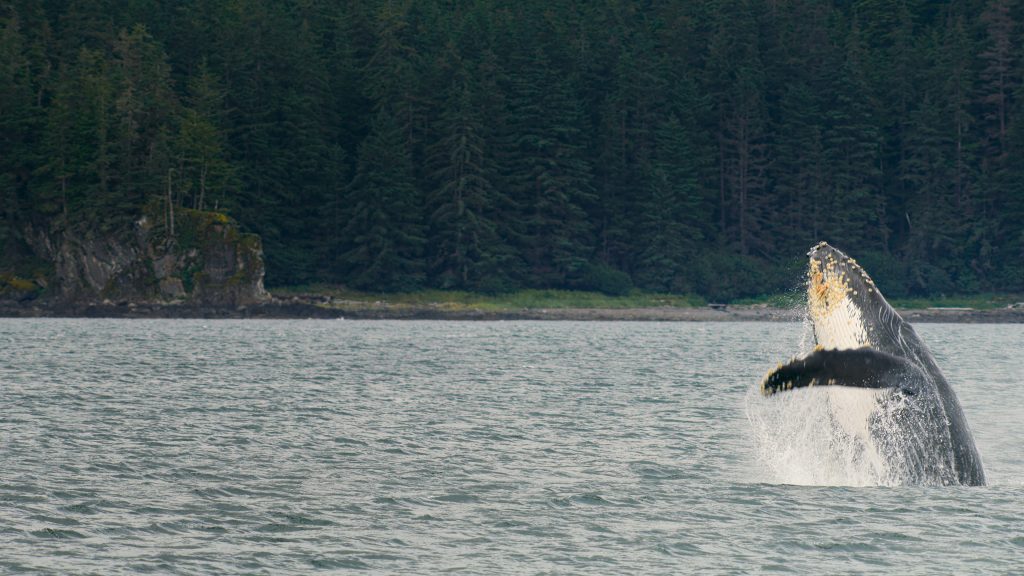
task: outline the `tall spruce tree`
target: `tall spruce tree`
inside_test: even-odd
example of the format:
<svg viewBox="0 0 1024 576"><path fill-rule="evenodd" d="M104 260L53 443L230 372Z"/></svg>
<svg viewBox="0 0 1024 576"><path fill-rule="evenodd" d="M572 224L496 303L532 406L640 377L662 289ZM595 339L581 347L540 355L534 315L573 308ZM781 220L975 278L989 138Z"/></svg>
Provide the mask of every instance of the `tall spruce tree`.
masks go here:
<svg viewBox="0 0 1024 576"><path fill-rule="evenodd" d="M632 20L638 17L631 8L623 5L617 19L629 19L607 33L622 44L607 75L610 84L596 89L605 96L600 104L600 128L598 134L603 146L600 152L600 160L595 166L595 182L598 201L595 206L598 229L598 253L601 259L614 266L627 270L633 267L638 247L634 240L633 230L638 226L638 217L642 212L643 193L637 193L649 172L658 124L663 121L666 107L666 88L664 78L657 73L663 67L662 58L656 49L654 35Z"/></svg>
<svg viewBox="0 0 1024 576"><path fill-rule="evenodd" d="M22 214L27 186L38 151L36 139L40 124L40 111L35 101L27 43L21 31L21 24L17 13L12 11L6 14L0 12L0 249L12 254L19 250L20 226L30 207Z"/></svg>
<svg viewBox="0 0 1024 576"><path fill-rule="evenodd" d="M112 72L117 82L117 91L114 97L114 114L110 144L113 161L107 193L103 201L104 219L121 225L136 219L139 209L150 196L158 194L172 177L173 164L171 146L173 125L179 112L180 102L172 89L169 66L162 48L141 24L129 30L122 30L113 46Z"/></svg>
<svg viewBox="0 0 1024 576"><path fill-rule="evenodd" d="M499 264L508 251L495 223L496 208L501 199L490 179L494 172L493 162L486 149L483 118L478 115L474 99L477 90L473 78L461 62L456 62L457 69L446 99L447 105L437 122L438 141L429 149L431 178L435 184L428 198L428 208L431 243L429 251L430 270L435 283L442 288L477 289L507 284L509 280Z"/></svg>
<svg viewBox="0 0 1024 576"><path fill-rule="evenodd" d="M236 201L229 189L238 187L236 172L227 155L227 145L224 132L220 126L225 119L224 101L225 95L219 79L207 66L205 62L201 62L187 82L186 106L182 111L176 139L173 146L176 163L175 185L184 205L200 210L211 208L218 210L225 209Z"/></svg>
<svg viewBox="0 0 1024 576"><path fill-rule="evenodd" d="M824 127L818 96L808 84L798 81L788 86L779 104L778 123L775 130L774 159L770 171L778 213L770 229L780 253L797 252L821 238L828 194L826 166L823 138Z"/></svg>
<svg viewBox="0 0 1024 576"><path fill-rule="evenodd" d="M349 190L349 209L347 223L341 234L347 245L338 262L349 285L358 289L383 291L412 290L422 286L426 275L423 254L425 242L422 218L422 199L416 187L409 144L403 127L389 108L383 107L377 112L370 135L360 148L356 173Z"/></svg>
<svg viewBox="0 0 1024 576"><path fill-rule="evenodd" d="M646 196L639 205L641 220L636 232L639 251L635 275L637 286L658 291L691 291L695 289L696 259L703 236L703 229L710 216L710 207L699 180L698 150L692 141L692 126L686 126L673 114L656 130L656 147L654 156L646 167L644 180Z"/></svg>
<svg viewBox="0 0 1024 576"><path fill-rule="evenodd" d="M880 140L877 127L873 122L870 91L863 70L865 50L859 28L855 20L845 40L845 49L835 56L841 59L833 68L832 82L835 89L826 105L826 128L823 139L825 160L828 172L828 193L823 204L820 232L824 239L854 248L884 252L888 235L884 215L885 207L881 189Z"/></svg>
<svg viewBox="0 0 1024 576"><path fill-rule="evenodd" d="M536 283L542 286L565 286L579 276L592 251L591 226L584 207L593 200L590 164L584 155L585 145L581 140L581 112L568 78L559 76L543 52L538 50L518 62L517 71L511 74L509 128L514 136L513 144L503 167L513 201L522 209L519 217L524 225L519 247Z"/></svg>
<svg viewBox="0 0 1024 576"><path fill-rule="evenodd" d="M949 266L948 257L961 251L956 239L960 234L956 217L956 202L955 179L952 167L953 138L947 124L942 122L943 108L927 93L908 121L907 153L901 170L910 194L907 216L909 230L906 252L912 282L911 288L921 293L950 292L956 287L944 266Z"/></svg>
<svg viewBox="0 0 1024 576"><path fill-rule="evenodd" d="M62 63L47 111L47 122L42 141L47 151L46 160L36 168L31 188L33 204L38 214L47 218L51 228L60 229L71 227L108 231L116 220L108 207L117 203L110 198L114 192L112 173L115 160L112 143L114 130L116 84L111 63L102 53L82 48L74 61Z"/></svg>

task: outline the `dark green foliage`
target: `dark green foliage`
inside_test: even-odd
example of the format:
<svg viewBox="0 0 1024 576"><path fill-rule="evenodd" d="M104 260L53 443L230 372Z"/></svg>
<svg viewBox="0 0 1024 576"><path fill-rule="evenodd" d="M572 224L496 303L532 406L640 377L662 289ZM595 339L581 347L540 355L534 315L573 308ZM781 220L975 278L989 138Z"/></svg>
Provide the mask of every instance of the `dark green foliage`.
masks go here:
<svg viewBox="0 0 1024 576"><path fill-rule="evenodd" d="M835 89L822 107L824 111L823 156L827 172L823 196L821 200L818 233L821 239L843 246L857 246L872 250L885 249L887 233L880 152L883 146L877 123L877 112L872 109L871 95L865 69L865 50L861 33L855 20L845 39L843 53L839 55L827 80Z"/></svg>
<svg viewBox="0 0 1024 576"><path fill-rule="evenodd" d="M636 231L636 246L638 250L634 275L639 286L654 291L693 291L697 288L695 259L699 256L704 232L711 215L710 204L705 191L700 185L699 149L692 141L694 133L692 122L685 126L674 114L655 130L655 155L644 167L643 181L647 192L639 205L639 225Z"/></svg>
<svg viewBox="0 0 1024 576"><path fill-rule="evenodd" d="M385 107L378 112L370 135L360 148L356 175L350 186L349 197L352 203L347 216L347 224L340 235L349 241L339 259L343 274L353 287L366 290L405 291L421 288L424 278L422 204L413 179L413 168L403 128L395 119L391 110Z"/></svg>
<svg viewBox="0 0 1024 576"><path fill-rule="evenodd" d="M775 157L769 172L774 181L778 214L770 223L777 249L780 254L797 253L816 242L824 230L829 184L832 177L825 160L824 123L818 98L809 84L797 81L787 86L781 98L777 123L780 129L788 130L785 138L779 138L775 146Z"/></svg>
<svg viewBox="0 0 1024 576"><path fill-rule="evenodd" d="M203 62L187 80L187 91L185 99L188 106L182 113L173 145L174 165L174 190L178 196L180 204L199 210L206 210L209 205L217 209L229 207L228 198L230 188L237 187L237 174L227 155L227 144L222 126L225 122L224 91L218 79Z"/></svg>
<svg viewBox="0 0 1024 576"><path fill-rule="evenodd" d="M510 76L508 128L512 138L502 165L505 183L518 211L510 215L519 221L518 245L528 268L527 273L533 283L546 287L565 286L572 276L578 272L592 254L592 229L585 207L593 200L591 166L585 155L585 139L582 112L569 80L560 76L546 56L540 50L519 55L513 62L516 69Z"/></svg>
<svg viewBox="0 0 1024 576"><path fill-rule="evenodd" d="M788 269L789 275L782 272L787 269L782 266L773 266L753 256L745 256L727 248L716 248L712 247L702 252L697 261L696 284L701 287L701 291L710 301L727 302L744 296L776 293L790 289L800 277L801 269Z"/></svg>
<svg viewBox="0 0 1024 576"><path fill-rule="evenodd" d="M428 255L430 272L439 288L490 289L509 282L510 271L505 269L513 251L501 236L496 219L500 217L499 208L508 203L491 181L497 175L494 162L487 149L485 123L475 102L478 90L475 78L456 61L457 69L436 127L437 142L428 148L429 177L434 185L428 197L428 216L431 242Z"/></svg>
<svg viewBox="0 0 1024 576"><path fill-rule="evenodd" d="M716 301L789 290L799 282L804 250L824 239L859 257L887 293L899 296L1024 289L1024 5L1018 0L972 0L968 2L687 0L680 2L515 2L212 0L113 2L106 0L9 1L0 5L0 272L18 275L32 261L31 233L128 234L146 206L168 228L173 215L191 209L223 211L263 239L269 285L333 281L373 292L429 287L491 292L530 288L694 292Z"/></svg>
<svg viewBox="0 0 1024 576"><path fill-rule="evenodd" d="M112 185L114 103L116 83L110 62L100 53L83 49L74 61L62 63L58 76L59 81L47 110L47 125L42 139L47 153L45 162L33 170L36 177L32 183L33 204L42 216L51 216L58 228L79 226L92 227L119 220L122 215L107 213L105 207L115 203L113 196L118 193Z"/></svg>
<svg viewBox="0 0 1024 576"><path fill-rule="evenodd" d="M16 224L20 218L31 168L36 162L34 155L39 148L36 138L41 121L40 111L34 99L30 63L27 57L26 41L21 29L22 24L16 14L0 14L0 100L0 250L12 260L22 257L20 234Z"/></svg>
<svg viewBox="0 0 1024 576"><path fill-rule="evenodd" d="M628 274L603 263L594 264L586 263L577 271L578 279L570 280L570 286L576 289L599 292L612 296L621 296L628 295L632 288L633 284Z"/></svg>

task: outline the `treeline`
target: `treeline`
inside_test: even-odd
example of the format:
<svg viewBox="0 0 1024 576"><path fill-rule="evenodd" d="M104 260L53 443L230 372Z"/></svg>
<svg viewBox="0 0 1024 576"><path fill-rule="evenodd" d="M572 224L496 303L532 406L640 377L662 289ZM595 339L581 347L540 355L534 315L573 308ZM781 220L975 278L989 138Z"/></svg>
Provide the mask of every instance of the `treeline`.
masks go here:
<svg viewBox="0 0 1024 576"><path fill-rule="evenodd" d="M796 284L806 248L823 238L855 255L891 295L1024 290L1024 1L851 0L525 1L139 0L7 0L0 5L0 266L13 266L29 252L23 239L28 229L88 234L128 233L148 201L226 212L263 238L270 286L329 281L379 291L435 287L490 291L538 287L695 292L716 300L784 290Z"/></svg>

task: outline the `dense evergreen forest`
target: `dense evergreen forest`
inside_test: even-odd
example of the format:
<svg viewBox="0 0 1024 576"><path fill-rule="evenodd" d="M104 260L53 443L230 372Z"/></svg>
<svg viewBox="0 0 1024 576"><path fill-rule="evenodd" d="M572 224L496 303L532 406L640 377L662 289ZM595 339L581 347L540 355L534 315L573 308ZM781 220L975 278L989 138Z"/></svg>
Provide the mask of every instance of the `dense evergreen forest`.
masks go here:
<svg viewBox="0 0 1024 576"><path fill-rule="evenodd" d="M322 0L0 0L0 271L28 259L27 230L86 235L127 234L147 204L223 211L263 238L269 286L329 282L377 292L435 287L491 292L530 287L688 292L719 300L785 290L797 283L807 248L825 239L855 255L890 295L1024 290L1024 0L672 0L668 1Z"/></svg>

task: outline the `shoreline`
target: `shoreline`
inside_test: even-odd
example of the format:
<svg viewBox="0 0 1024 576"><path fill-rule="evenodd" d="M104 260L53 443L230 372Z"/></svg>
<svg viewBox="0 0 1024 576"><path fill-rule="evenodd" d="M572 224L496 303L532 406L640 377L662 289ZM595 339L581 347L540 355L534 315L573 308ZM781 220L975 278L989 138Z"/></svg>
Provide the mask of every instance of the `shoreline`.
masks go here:
<svg viewBox="0 0 1024 576"><path fill-rule="evenodd" d="M511 320L586 321L725 322L759 321L776 322L800 322L805 316L801 308L776 308L765 305L734 305L714 307L554 308L530 308L499 310L447 306L443 304L407 305L380 303L344 302L321 305L293 298L236 307L217 307L176 304L66 304L39 302L0 304L0 318L126 318L149 319L320 319L496 321ZM897 309L904 319L912 323L1024 323L1024 308L975 309L953 308Z"/></svg>

